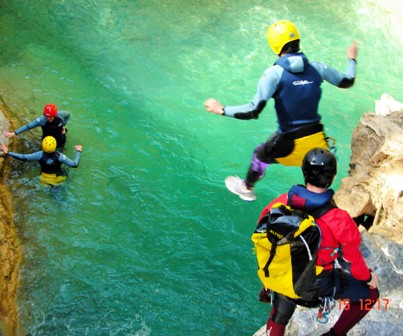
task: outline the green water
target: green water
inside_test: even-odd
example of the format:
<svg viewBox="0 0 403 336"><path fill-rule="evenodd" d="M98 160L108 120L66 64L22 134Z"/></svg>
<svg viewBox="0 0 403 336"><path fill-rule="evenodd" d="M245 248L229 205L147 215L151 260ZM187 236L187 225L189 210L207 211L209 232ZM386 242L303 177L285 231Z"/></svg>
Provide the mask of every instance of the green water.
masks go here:
<svg viewBox="0 0 403 336"><path fill-rule="evenodd" d="M0 94L19 119L19 126L39 116L44 104L51 102L71 113L66 154L73 157L75 143L85 146L79 168L71 171L68 182L56 190L39 185L37 164L14 161L9 183L15 210L14 217L23 252L18 299L20 335L250 335L267 321L267 307L256 299L260 288L250 237L260 210L274 197L292 184L302 182L298 168L270 167L265 178L256 188L258 199L255 203L244 203L226 190L222 181L229 174L244 175L253 149L277 128L271 101L258 121L243 121L207 114L202 102L211 95L228 105L246 103L254 94L257 81L263 70L275 60L266 42L266 27L277 19L288 18L296 23L302 36L302 49L310 59L324 61L343 71L346 66L345 50L355 38L359 42L358 73L355 87L344 91L324 83L321 110L328 134L337 138L339 167L335 188L348 171L351 134L363 113L374 110L374 102L384 91L401 101L402 46L400 22L393 21L400 12L382 10L371 1L154 1L54 1L14 1L0 1L1 38L0 43ZM21 152L35 151L39 145L39 132L32 131L14 139Z"/></svg>

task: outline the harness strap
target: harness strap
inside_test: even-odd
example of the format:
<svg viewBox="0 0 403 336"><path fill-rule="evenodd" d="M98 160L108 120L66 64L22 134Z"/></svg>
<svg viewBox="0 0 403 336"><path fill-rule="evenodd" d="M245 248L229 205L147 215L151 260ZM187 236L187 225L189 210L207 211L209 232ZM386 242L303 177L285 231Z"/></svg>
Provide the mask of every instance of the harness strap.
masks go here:
<svg viewBox="0 0 403 336"><path fill-rule="evenodd" d="M300 127L291 131L284 133L281 134L284 138L292 140L300 138L311 135L316 133L323 132L323 124L319 123L312 123Z"/></svg>

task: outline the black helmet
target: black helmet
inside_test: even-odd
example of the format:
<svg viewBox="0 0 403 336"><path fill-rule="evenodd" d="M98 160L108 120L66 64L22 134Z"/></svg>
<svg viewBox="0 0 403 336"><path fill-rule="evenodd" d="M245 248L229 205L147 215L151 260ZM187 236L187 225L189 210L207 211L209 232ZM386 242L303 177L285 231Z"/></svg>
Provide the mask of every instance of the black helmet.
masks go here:
<svg viewBox="0 0 403 336"><path fill-rule="evenodd" d="M304 177L305 183L309 183L313 185L318 187L325 188L329 187L332 183L335 176L337 172L337 163L336 158L332 152L323 148L314 148L307 153L303 159L302 170Z"/></svg>

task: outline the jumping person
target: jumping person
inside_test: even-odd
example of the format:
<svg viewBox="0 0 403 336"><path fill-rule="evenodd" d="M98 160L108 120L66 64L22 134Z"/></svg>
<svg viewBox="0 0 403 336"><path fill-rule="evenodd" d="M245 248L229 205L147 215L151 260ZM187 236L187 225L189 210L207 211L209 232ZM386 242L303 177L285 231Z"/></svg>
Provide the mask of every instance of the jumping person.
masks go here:
<svg viewBox="0 0 403 336"><path fill-rule="evenodd" d="M253 189L257 181L263 177L266 167L270 164L278 163L288 166L300 166L305 153L315 147L329 148L324 134L318 107L321 96L321 85L324 80L340 88L348 88L353 86L356 73L356 61L358 50L357 43L353 43L347 50L348 63L346 72L344 74L325 64L317 62L309 62L307 58L300 50L300 35L294 24L290 21L282 20L271 25L268 30L268 42L272 50L278 57L274 65L266 69L258 84L256 94L250 103L237 106L224 106L219 102L212 98L207 99L204 104L207 111L217 114L242 119L257 119L270 98L274 98L279 130L271 136L266 143L261 144L256 148L245 181L237 176L228 176L225 180L225 184L230 191L246 201L252 201L256 199Z"/></svg>
<svg viewBox="0 0 403 336"><path fill-rule="evenodd" d="M23 126L12 132L7 131L3 131L3 134L8 138L18 135L26 131L30 130L39 126L41 126L43 134L41 139L43 139L47 136L51 136L55 138L57 142L57 149L62 150L65 144L66 140L66 136L67 130L65 127L69 119L71 114L66 111L58 111L56 106L53 104L48 104L44 106L43 116L42 116Z"/></svg>
<svg viewBox="0 0 403 336"><path fill-rule="evenodd" d="M361 236L356 224L346 211L334 207L315 220L322 234L316 264L324 268L316 278L310 293L313 297L339 299L349 303L342 312L334 326L324 335L331 336L339 336L346 335L368 312L376 302L379 297L378 287L378 279L375 273L369 269L360 251ZM316 148L309 151L303 159L302 169L305 185L295 185L285 194L281 195L271 202L262 212L260 218L264 216L276 202L280 202L309 213L318 209L331 202L334 192L330 187L337 172L337 162L335 156L328 150L321 148ZM266 334L272 336L283 336L287 325L294 312L297 305L302 302L274 292L272 309L266 328ZM335 268L336 258L342 268ZM258 296L262 299L266 294L261 292ZM366 303L364 308L362 302Z"/></svg>
<svg viewBox="0 0 403 336"><path fill-rule="evenodd" d="M67 172L63 169L62 164L74 168L78 167L80 160L82 149L82 145L75 145L75 156L74 160L69 159L67 156L57 151L56 150L57 143L55 138L51 136L46 136L42 142L42 151L38 151L30 154L22 154L9 151L7 146L1 143L0 146L1 150L7 155L23 161L39 161L41 168L41 172L40 181L46 184L57 185L67 179Z"/></svg>

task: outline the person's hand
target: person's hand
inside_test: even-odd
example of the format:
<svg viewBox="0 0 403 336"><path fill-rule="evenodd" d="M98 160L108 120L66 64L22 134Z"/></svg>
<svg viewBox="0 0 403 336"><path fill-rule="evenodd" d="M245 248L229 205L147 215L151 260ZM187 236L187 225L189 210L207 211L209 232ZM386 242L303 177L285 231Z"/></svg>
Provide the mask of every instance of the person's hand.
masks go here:
<svg viewBox="0 0 403 336"><path fill-rule="evenodd" d="M15 136L15 132L13 132L3 131L4 136L8 137L6 138L10 138L14 136Z"/></svg>
<svg viewBox="0 0 403 336"><path fill-rule="evenodd" d="M82 151L82 147L84 146L81 145L75 145L75 149L76 151L80 151L81 152Z"/></svg>
<svg viewBox="0 0 403 336"><path fill-rule="evenodd" d="M8 154L8 147L2 143L0 143L0 147L2 151L6 154Z"/></svg>
<svg viewBox="0 0 403 336"><path fill-rule="evenodd" d="M356 60L358 55L358 44L355 40L347 50L347 55L349 59L352 59Z"/></svg>
<svg viewBox="0 0 403 336"><path fill-rule="evenodd" d="M264 287L263 287L261 291L259 292L258 296L260 301L265 303L272 304L272 299L271 290Z"/></svg>
<svg viewBox="0 0 403 336"><path fill-rule="evenodd" d="M215 114L222 115L224 114L223 105L216 100L212 98L208 98L204 103L205 109L209 112L211 112Z"/></svg>
<svg viewBox="0 0 403 336"><path fill-rule="evenodd" d="M369 273L371 274L371 280L366 284L372 289L377 288L378 286L378 279L377 275L373 272Z"/></svg>

